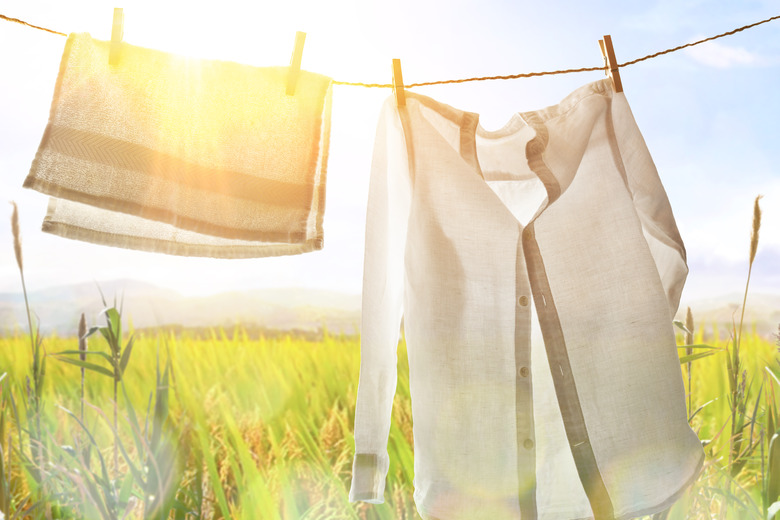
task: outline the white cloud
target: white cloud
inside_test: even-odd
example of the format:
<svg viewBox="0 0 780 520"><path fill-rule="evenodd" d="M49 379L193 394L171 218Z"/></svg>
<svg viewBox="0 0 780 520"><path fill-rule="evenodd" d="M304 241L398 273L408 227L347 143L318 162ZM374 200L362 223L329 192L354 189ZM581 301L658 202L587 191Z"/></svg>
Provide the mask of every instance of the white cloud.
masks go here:
<svg viewBox="0 0 780 520"><path fill-rule="evenodd" d="M759 55L751 52L741 47L734 47L718 43L714 41L711 41L692 47L686 49L686 53L696 61L707 66L719 68L730 68L736 66L749 66L762 65L766 60Z"/></svg>

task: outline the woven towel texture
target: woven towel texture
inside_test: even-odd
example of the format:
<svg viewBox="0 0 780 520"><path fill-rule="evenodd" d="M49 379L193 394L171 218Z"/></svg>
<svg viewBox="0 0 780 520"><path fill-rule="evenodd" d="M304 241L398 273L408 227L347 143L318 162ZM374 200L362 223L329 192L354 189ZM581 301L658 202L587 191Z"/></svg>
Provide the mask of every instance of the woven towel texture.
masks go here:
<svg viewBox="0 0 780 520"><path fill-rule="evenodd" d="M95 40L88 34L71 34L66 42L48 124L24 186L52 196L42 230L62 236L101 244L180 255L231 258L260 257L302 253L322 248L327 158L330 124L331 78L301 70L294 96L286 95L287 67L257 67L222 61L193 59L122 43L119 64L109 65L109 42Z"/></svg>

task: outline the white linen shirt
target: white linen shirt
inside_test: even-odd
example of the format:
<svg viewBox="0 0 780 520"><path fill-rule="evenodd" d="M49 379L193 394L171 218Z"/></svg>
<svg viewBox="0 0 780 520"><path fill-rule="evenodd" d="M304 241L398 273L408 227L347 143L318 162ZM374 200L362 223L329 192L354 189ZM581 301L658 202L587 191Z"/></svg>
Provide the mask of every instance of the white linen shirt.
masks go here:
<svg viewBox="0 0 780 520"><path fill-rule="evenodd" d="M424 520L521 520L627 519L668 509L697 477L705 456L700 442L688 423L672 321L687 273L685 250L658 174L625 98L606 79L579 87L555 107L515 114L501 130L485 131L478 123L478 115L456 109L422 95L408 92L406 106L399 109L390 97L382 108L374 150L368 201L364 273L361 360L354 429L355 451L350 500L382 503L389 463L387 446L396 376L396 352L402 314L408 353L414 441L414 500ZM543 338L532 340L537 325Z"/></svg>

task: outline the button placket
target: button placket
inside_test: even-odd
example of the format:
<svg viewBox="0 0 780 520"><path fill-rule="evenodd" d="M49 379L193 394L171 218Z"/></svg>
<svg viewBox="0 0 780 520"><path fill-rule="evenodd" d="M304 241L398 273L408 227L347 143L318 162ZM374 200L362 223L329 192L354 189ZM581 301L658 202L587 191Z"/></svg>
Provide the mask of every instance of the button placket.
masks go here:
<svg viewBox="0 0 780 520"><path fill-rule="evenodd" d="M530 301L530 290L522 245L522 229L517 246L516 272L515 285L516 290L515 295L516 308L515 317L515 369L517 390L518 436L518 447L525 445L524 441L532 439L534 435L533 420L532 386L531 382L530 359L531 350L530 341L530 327L531 311L529 307Z"/></svg>
<svg viewBox="0 0 780 520"><path fill-rule="evenodd" d="M515 354L516 418L516 445L519 482L523 482L523 487L520 491L520 504L523 517L536 518L535 492L536 484L536 459L533 402L533 388L531 376L531 318L530 297L531 291L523 249L521 228L516 251L515 296Z"/></svg>

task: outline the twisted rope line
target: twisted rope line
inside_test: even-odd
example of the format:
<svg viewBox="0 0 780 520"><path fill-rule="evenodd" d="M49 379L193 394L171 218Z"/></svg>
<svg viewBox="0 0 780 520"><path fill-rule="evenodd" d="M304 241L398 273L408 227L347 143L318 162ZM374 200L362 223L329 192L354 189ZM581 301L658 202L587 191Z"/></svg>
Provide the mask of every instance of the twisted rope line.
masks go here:
<svg viewBox="0 0 780 520"><path fill-rule="evenodd" d="M33 28L54 34L65 36L67 36L67 34L39 26L34 25L16 18L9 17L4 15L0 14L0 18L7 21L16 23Z"/></svg>
<svg viewBox="0 0 780 520"><path fill-rule="evenodd" d="M732 35L736 33L780 18L780 14L767 19L745 26L717 35L694 42L686 44L649 55L630 61L618 65L618 67L624 67L665 54L666 54L697 45L723 37Z"/></svg>
<svg viewBox="0 0 780 520"><path fill-rule="evenodd" d="M407 88L444 84L451 84L491 80L503 80L523 78L539 76L581 72L605 70L607 68L603 67L594 67L548 71L522 73L510 75L474 77L470 78L434 81L428 82L413 83L403 86ZM392 88L392 84L370 84L354 82L334 81L332 83L340 85L357 86L373 88Z"/></svg>
<svg viewBox="0 0 780 520"><path fill-rule="evenodd" d="M607 70L606 66L547 71L523 73L509 75L487 76L458 79L413 83L404 86L407 88L446 84L454 84L478 81L497 80L506 80L551 75ZM616 65L620 68L635 64L653 58L734 34L780 18L780 14L727 32L658 52ZM67 36L67 34L36 25L0 14L1 19L58 35ZM355 86L369 88L392 88L393 84L366 83L341 81L333 80L332 83L336 85Z"/></svg>

